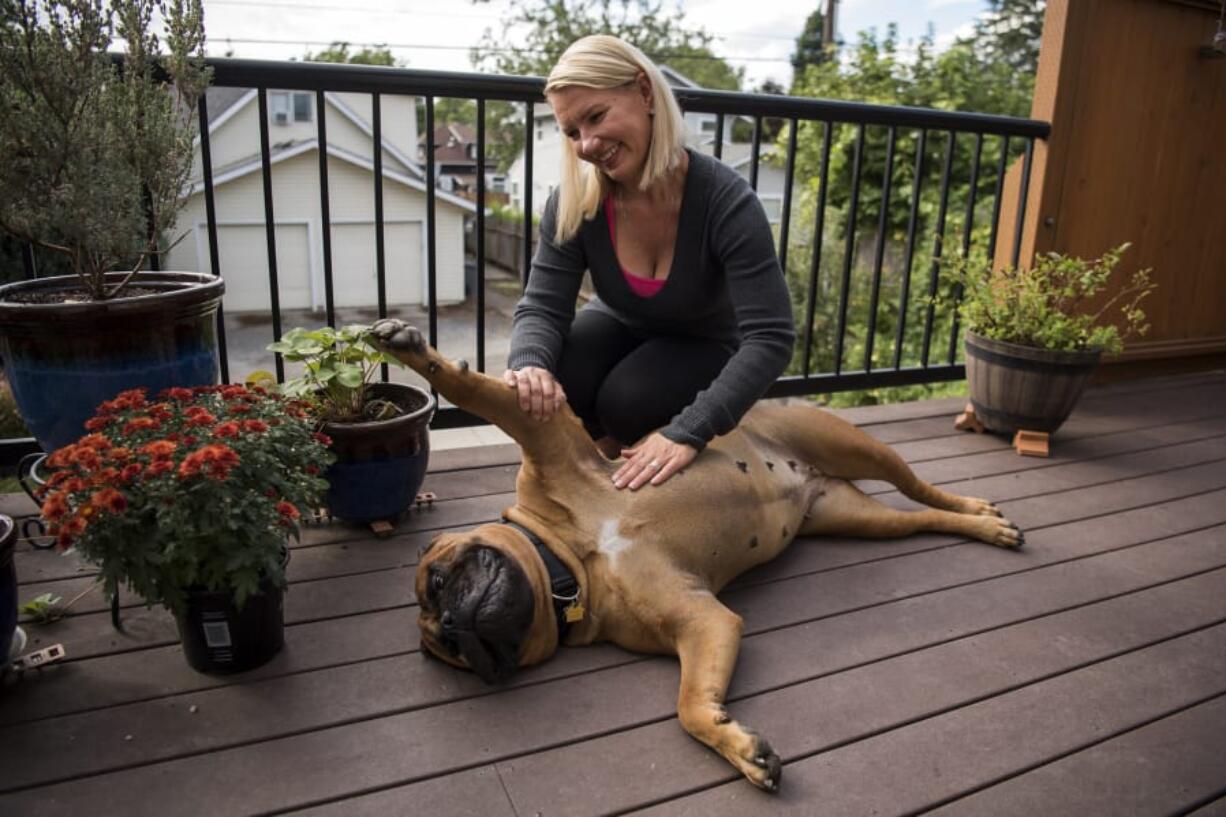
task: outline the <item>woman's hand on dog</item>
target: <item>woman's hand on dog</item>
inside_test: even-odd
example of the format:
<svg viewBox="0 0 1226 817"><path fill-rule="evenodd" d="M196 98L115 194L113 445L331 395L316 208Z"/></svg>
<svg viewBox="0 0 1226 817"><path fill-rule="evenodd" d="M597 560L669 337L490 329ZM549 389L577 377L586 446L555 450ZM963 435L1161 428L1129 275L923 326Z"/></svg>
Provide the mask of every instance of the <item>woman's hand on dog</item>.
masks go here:
<svg viewBox="0 0 1226 817"><path fill-rule="evenodd" d="M632 490L636 490L649 482L653 485L660 485L691 462L697 455L697 450L688 445L670 440L657 431L645 438L637 447L622 449L622 455L627 460L613 476L614 485L619 490L628 487Z"/></svg>
<svg viewBox="0 0 1226 817"><path fill-rule="evenodd" d="M562 387L548 370L539 367L527 366L517 370L505 370L503 379L509 387L517 390L520 408L535 419L542 421L549 419L566 403L566 396Z"/></svg>

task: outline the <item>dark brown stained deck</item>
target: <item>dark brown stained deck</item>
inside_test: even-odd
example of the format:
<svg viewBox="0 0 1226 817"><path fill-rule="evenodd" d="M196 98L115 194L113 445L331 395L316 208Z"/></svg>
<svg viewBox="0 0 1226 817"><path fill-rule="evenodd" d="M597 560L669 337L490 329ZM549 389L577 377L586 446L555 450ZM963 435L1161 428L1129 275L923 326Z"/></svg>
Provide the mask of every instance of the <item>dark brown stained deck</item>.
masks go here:
<svg viewBox="0 0 1226 817"><path fill-rule="evenodd" d="M961 401L950 400L840 412L901 452L920 475L955 492L991 498L1026 531L1027 547L1018 554L940 534L897 540L801 539L778 560L738 579L720 597L746 620L744 642L728 700L733 715L768 738L785 762L781 794L760 793L682 731L674 716L679 671L674 660L634 655L608 645L570 649L499 688L420 655L412 581L419 547L440 531L492 520L511 502L519 454L509 446L435 453L425 487L440 497L433 508L413 511L385 541L339 524L309 528L292 552L285 651L267 666L237 678L209 678L186 667L169 616L123 597L127 633L114 632L101 595L88 593L59 624L27 627L42 644L63 642L71 659L0 693L0 815L228 815L287 812L317 815L578 815L637 812L666 815L1093 815L1226 815L1226 373L1133 382L1091 390L1053 442L1051 459L1019 458L1003 439L955 432L951 423ZM47 591L68 599L89 586L92 572L72 558L23 546L18 558L22 600ZM911 505L884 483L862 487L899 508ZM9 496L0 510L28 514L29 503Z"/></svg>

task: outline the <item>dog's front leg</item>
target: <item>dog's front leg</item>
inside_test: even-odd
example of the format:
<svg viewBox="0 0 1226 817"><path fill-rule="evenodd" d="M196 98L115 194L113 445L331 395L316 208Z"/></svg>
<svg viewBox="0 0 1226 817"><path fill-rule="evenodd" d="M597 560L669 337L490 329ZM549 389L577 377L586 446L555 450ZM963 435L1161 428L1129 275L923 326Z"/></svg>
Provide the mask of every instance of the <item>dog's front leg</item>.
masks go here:
<svg viewBox="0 0 1226 817"><path fill-rule="evenodd" d="M379 349L404 363L426 379L438 392L457 406L495 424L518 442L530 458L547 457L551 461L575 457L583 452L593 457L596 450L578 420L566 405L547 421L537 421L520 408L516 391L500 380L472 370L462 361L458 364L446 359L426 342L419 330L398 319L382 319L372 326L373 341ZM571 448L563 455L560 448Z"/></svg>
<svg viewBox="0 0 1226 817"><path fill-rule="evenodd" d="M674 621L675 643L681 666L681 684L678 702L678 716L684 728L694 737L721 754L754 784L769 792L777 792L781 774L781 762L767 741L731 718L724 707L725 696L736 662L742 630L742 619L706 592L695 592Z"/></svg>

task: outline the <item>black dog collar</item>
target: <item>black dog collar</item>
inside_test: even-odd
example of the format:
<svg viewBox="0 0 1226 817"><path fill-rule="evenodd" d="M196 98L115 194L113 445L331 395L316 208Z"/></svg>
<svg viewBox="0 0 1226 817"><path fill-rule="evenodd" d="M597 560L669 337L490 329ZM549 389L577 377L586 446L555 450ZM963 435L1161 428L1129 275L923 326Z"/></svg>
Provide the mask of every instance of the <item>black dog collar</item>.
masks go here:
<svg viewBox="0 0 1226 817"><path fill-rule="evenodd" d="M514 528L526 536L536 549L545 563L549 575L551 598L557 622L559 643L569 629L572 622L582 619L583 607L579 602L580 588L575 576L538 536L523 526L504 517L501 523Z"/></svg>

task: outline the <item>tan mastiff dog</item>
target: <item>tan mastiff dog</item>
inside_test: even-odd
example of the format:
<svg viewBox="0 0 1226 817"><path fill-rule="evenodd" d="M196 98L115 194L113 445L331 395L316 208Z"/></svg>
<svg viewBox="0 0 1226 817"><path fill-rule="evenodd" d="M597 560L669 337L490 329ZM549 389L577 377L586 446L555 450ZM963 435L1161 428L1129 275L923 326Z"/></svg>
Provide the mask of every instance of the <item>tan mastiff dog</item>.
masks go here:
<svg viewBox="0 0 1226 817"><path fill-rule="evenodd" d="M520 409L516 393L503 382L446 360L424 342L420 332L398 320L381 320L372 327L377 345L425 377L446 399L504 429L523 449L515 504L505 512L506 522L438 536L424 552L415 577L422 645L431 653L454 666L471 668L487 681L504 680L517 669L550 658L560 643L579 645L608 640L630 651L678 655L681 667L678 717L690 735L720 753L758 787L776 791L782 763L766 741L730 717L723 704L738 653L743 621L715 597L732 578L779 555L797 535L833 534L869 537L898 537L921 531L949 532L1011 549L1023 544L1022 534L987 501L951 495L919 479L896 453L847 422L814 407L759 404L747 413L737 429L713 441L688 467L663 484L634 491L614 489L611 478L618 465L602 456L568 407L542 423ZM892 509L864 495L849 480L884 480L930 508L910 513Z"/></svg>

